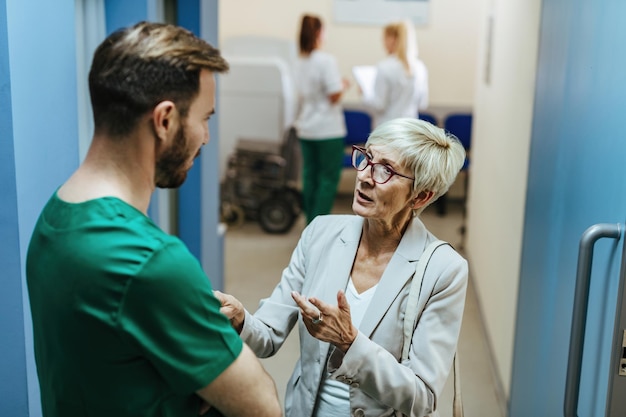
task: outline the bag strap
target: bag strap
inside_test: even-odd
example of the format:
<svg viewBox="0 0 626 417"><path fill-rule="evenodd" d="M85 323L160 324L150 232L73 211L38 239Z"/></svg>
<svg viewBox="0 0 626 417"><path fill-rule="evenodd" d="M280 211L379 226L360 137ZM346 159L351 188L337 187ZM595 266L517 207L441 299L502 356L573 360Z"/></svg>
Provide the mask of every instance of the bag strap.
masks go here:
<svg viewBox="0 0 626 417"><path fill-rule="evenodd" d="M408 359L413 333L416 327L417 315L417 306L420 292L426 268L434 251L441 246L448 244L447 242L439 240L435 240L428 245L417 262L416 266L416 270L410 286L403 326L404 334L404 340L401 361L402 362ZM463 417L463 413L458 352L456 352L453 362L454 384L453 411L453 417Z"/></svg>
<svg viewBox="0 0 626 417"><path fill-rule="evenodd" d="M454 383L453 408L453 417L463 417L464 413L463 408L460 375L459 355L457 350L453 362Z"/></svg>
<svg viewBox="0 0 626 417"><path fill-rule="evenodd" d="M401 361L408 359L409 351L413 334L417 323L417 306L422 283L426 268L434 251L439 247L449 243L439 240L435 240L427 246L417 262L416 266L416 270L411 283L405 313L405 319L403 324L404 332L404 340Z"/></svg>

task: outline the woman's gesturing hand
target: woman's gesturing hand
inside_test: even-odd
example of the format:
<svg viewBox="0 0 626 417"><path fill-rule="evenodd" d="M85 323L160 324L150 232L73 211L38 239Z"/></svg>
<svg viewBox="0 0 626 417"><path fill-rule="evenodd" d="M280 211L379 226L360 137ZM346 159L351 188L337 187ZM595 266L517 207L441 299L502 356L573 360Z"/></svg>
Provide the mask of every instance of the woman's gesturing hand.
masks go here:
<svg viewBox="0 0 626 417"><path fill-rule="evenodd" d="M312 336L322 341L329 342L344 352L348 350L358 333L358 331L352 323L349 304L343 291L341 289L337 294L337 306L330 305L314 297L307 299L294 290L291 294L294 300L300 308L303 321L307 329Z"/></svg>

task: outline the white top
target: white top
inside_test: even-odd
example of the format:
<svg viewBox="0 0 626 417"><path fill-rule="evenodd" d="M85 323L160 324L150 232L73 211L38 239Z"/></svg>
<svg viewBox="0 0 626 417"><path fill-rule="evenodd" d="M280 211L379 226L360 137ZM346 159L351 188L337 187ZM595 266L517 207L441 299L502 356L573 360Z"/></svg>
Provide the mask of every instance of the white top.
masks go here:
<svg viewBox="0 0 626 417"><path fill-rule="evenodd" d="M377 65L377 71L373 94L363 96L364 103L373 116L373 128L384 122L399 117L418 117L418 111L428 107L428 72L424 63L417 58L413 64L413 74L409 75L399 59L391 54Z"/></svg>
<svg viewBox="0 0 626 417"><path fill-rule="evenodd" d="M299 102L299 110L295 124L298 131L298 137L306 139L326 139L342 137L346 135L345 121L342 106L338 103L332 104L327 96L343 91L342 79L335 58L328 53L318 50L314 50L308 56L299 58L296 67L296 85Z"/></svg>
<svg viewBox="0 0 626 417"><path fill-rule="evenodd" d="M325 378L322 383L319 394L319 401L314 414L315 417L346 417L350 416L350 410L349 387L346 383L338 381L334 379ZM350 277L346 291L346 296L350 309L352 321L353 325L358 328L373 297L376 290L376 285L359 294Z"/></svg>

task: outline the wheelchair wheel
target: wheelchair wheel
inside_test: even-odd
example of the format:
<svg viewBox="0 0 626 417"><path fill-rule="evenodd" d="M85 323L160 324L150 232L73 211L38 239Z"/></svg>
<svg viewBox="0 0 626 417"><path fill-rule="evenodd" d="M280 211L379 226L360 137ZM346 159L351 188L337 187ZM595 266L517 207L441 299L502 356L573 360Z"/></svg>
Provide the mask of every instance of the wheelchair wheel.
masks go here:
<svg viewBox="0 0 626 417"><path fill-rule="evenodd" d="M296 216L302 212L302 197L301 192L294 188L287 188L282 192L285 194L285 198L289 201Z"/></svg>
<svg viewBox="0 0 626 417"><path fill-rule="evenodd" d="M244 223L245 219L245 214L243 209L238 205L227 202L223 202L220 207L220 221L224 223L229 227L239 227Z"/></svg>
<svg viewBox="0 0 626 417"><path fill-rule="evenodd" d="M258 221L262 229L269 233L277 234L287 232L294 224L296 217L293 208L293 204L286 200L281 198L273 197L262 202L259 208L258 217Z"/></svg>

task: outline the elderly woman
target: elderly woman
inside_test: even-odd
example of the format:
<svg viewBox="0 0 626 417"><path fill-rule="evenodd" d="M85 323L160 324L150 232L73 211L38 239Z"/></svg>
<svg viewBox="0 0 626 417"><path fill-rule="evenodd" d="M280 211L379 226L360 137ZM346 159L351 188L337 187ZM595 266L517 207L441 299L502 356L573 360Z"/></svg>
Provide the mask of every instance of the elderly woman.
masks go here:
<svg viewBox="0 0 626 417"><path fill-rule="evenodd" d="M326 215L317 217L304 231L280 282L269 297L261 301L259 309L252 315L232 296L217 292L223 311L244 340L259 357L269 357L277 352L296 323L299 327L301 355L288 384L284 410L287 417L372 416L425 416L433 414L453 362L463 313L468 271L466 261L449 245L440 246L432 255L421 285L418 320L412 338L408 360L400 361L403 344L403 323L408 293L418 260L427 245L436 239L419 219L419 212L449 189L464 161L464 149L457 139L441 129L421 120L405 118L387 121L373 131L364 147L353 147L352 163L358 171L352 207L355 215Z"/></svg>

